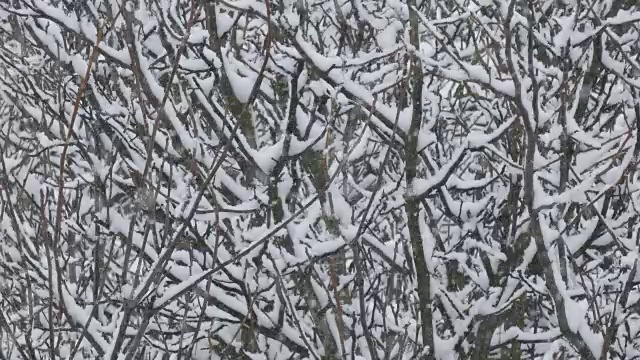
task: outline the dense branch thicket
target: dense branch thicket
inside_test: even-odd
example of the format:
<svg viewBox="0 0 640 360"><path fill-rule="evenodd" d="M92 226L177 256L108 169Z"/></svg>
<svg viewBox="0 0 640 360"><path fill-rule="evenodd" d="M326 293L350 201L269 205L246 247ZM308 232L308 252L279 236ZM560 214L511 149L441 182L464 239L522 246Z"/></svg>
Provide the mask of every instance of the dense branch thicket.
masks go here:
<svg viewBox="0 0 640 360"><path fill-rule="evenodd" d="M0 359L371 359L640 359L639 191L640 129L640 11L635 0L445 0L13 0L0 3Z"/></svg>

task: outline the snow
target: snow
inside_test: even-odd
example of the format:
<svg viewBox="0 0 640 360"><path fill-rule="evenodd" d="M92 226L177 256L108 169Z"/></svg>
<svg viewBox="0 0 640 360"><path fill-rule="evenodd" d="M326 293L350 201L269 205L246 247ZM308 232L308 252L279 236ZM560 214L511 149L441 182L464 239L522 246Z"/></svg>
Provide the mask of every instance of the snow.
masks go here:
<svg viewBox="0 0 640 360"><path fill-rule="evenodd" d="M332 59L322 55L317 52L313 46L306 41L302 36L302 32L298 31L296 35L296 40L298 44L305 53L306 55L310 57L313 63L320 71L325 72L329 71L333 67L340 65L340 60L336 58Z"/></svg>
<svg viewBox="0 0 640 360"><path fill-rule="evenodd" d="M394 47L397 43L396 39L398 35L398 28L396 27L396 23L392 23L380 32L378 36L377 35L377 40L379 44L382 49L386 49Z"/></svg>
<svg viewBox="0 0 640 360"><path fill-rule="evenodd" d="M595 148L600 148L601 146L600 142L595 139L591 136L584 132L578 125L575 120L574 116L568 116L566 122L567 120L567 132L575 139L583 143Z"/></svg>
<svg viewBox="0 0 640 360"><path fill-rule="evenodd" d="M574 29L574 14L569 14L568 16L562 17L557 18L558 25L560 26L561 30L554 38L553 42L555 45L557 53L562 53L561 49L565 47L571 36Z"/></svg>
<svg viewBox="0 0 640 360"><path fill-rule="evenodd" d="M19 159L7 157L4 157L3 162L4 168L3 170L7 173L11 173L13 169L17 167L22 161Z"/></svg>
<svg viewBox="0 0 640 360"><path fill-rule="evenodd" d="M411 125L413 113L413 107L411 106L401 110L398 116L397 125L397 127L406 133L408 133L409 129Z"/></svg>
<svg viewBox="0 0 640 360"><path fill-rule="evenodd" d="M308 251L308 255L315 257L320 257L334 252L346 245L344 239L338 238L339 239L331 240L327 241L313 245Z"/></svg>
<svg viewBox="0 0 640 360"><path fill-rule="evenodd" d="M618 25L626 23L630 23L637 22L640 18L640 12L631 10L620 9L615 16L603 20L604 24L609 26L614 25Z"/></svg>
<svg viewBox="0 0 640 360"><path fill-rule="evenodd" d="M293 11L293 8L290 8L286 9L283 15L283 20L285 24L289 25L291 29L294 29L298 27L300 23L300 17L297 13Z"/></svg>
<svg viewBox="0 0 640 360"><path fill-rule="evenodd" d="M348 160L353 161L357 160L367 153L368 145L368 141L371 135L371 131L370 128L366 128L361 138L353 147L349 155Z"/></svg>
<svg viewBox="0 0 640 360"><path fill-rule="evenodd" d="M207 30L203 29L192 29L189 36L188 41L190 43L194 44L203 43L209 40L209 33Z"/></svg>
<svg viewBox="0 0 640 360"><path fill-rule="evenodd" d="M262 147L259 151L253 150L252 155L254 159L259 166L262 171L269 174L281 157L283 151L284 139L282 139L274 145L266 146Z"/></svg>
<svg viewBox="0 0 640 360"><path fill-rule="evenodd" d="M482 132L475 129L471 131L467 137L467 139L469 142L469 148L479 148L486 145L495 140L499 137L512 125L516 118L512 118L507 121L496 129L490 134L486 134Z"/></svg>
<svg viewBox="0 0 640 360"><path fill-rule="evenodd" d="M109 348L108 344L98 332L96 322L93 318L90 318L90 311L88 311L79 306L71 295L66 290L62 289L61 291L63 298L62 300L66 309L68 314L72 317L74 323L78 326L83 326L88 323L87 331L95 342L101 347L103 351Z"/></svg>
<svg viewBox="0 0 640 360"><path fill-rule="evenodd" d="M356 236L358 231L358 227L353 225L350 225L346 227L340 227L341 233L343 237L344 237L346 242L350 243L354 240Z"/></svg>
<svg viewBox="0 0 640 360"><path fill-rule="evenodd" d="M234 93L237 98L241 103L246 104L249 100L250 93L254 86L256 78L251 78L242 76L238 74L235 70L233 66L229 65L229 63L225 63L225 67L227 70L227 76L231 85L232 89Z"/></svg>
<svg viewBox="0 0 640 360"><path fill-rule="evenodd" d="M428 179L422 179L420 178L414 179L411 187L408 192L408 195L414 197L420 197L429 192L437 185L443 182L446 176L450 173L452 168L456 164L466 151L466 147L462 146L457 148L452 156L452 160L442 168L438 170L438 172Z"/></svg>

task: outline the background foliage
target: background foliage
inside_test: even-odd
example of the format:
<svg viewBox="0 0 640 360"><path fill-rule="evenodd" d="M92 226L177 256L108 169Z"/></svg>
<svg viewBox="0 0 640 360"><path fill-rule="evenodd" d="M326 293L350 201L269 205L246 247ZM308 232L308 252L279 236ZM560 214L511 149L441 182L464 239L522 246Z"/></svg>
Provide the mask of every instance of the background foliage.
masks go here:
<svg viewBox="0 0 640 360"><path fill-rule="evenodd" d="M640 13L636 1L475 0L420 1L416 0L13 0L0 2L0 356L7 359L532 359L632 359L640 357L638 263L638 158L640 150Z"/></svg>

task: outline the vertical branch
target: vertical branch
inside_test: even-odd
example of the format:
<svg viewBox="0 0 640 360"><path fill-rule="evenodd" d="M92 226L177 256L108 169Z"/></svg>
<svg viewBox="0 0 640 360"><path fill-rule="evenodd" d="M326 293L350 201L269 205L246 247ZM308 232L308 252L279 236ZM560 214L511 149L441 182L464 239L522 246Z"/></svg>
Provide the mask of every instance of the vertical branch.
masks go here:
<svg viewBox="0 0 640 360"><path fill-rule="evenodd" d="M96 60L99 53L98 48L103 36L102 28L99 25L96 41L91 51L85 74L82 80L76 96L72 113L60 158L56 214L55 229L53 241L47 240L44 241L47 253L48 272L50 304L49 308L50 350L50 355L53 360L54 356L54 339L52 305L54 301L53 296L54 281L53 278L53 267L55 264L57 279L57 287L59 301L60 311L66 311L62 291L61 267L58 262L59 258L57 254L58 248L60 244L62 229L61 230L64 204L64 184L66 161L67 154L73 132L73 128L76 120L82 98L87 87L93 65ZM40 207L44 213L45 205L44 200ZM44 226L46 226L46 221L44 217L41 220ZM49 240L47 229L43 227L46 236Z"/></svg>
<svg viewBox="0 0 640 360"><path fill-rule="evenodd" d="M68 149L73 132L73 127L78 113L79 107L90 78L92 67L99 53L98 47L103 35L102 28L98 27L98 34L88 62L86 72L83 78L75 100L74 106L71 118L61 154L60 165L60 171L58 185L57 207L55 236L54 247L59 243L61 235L61 230L62 212L64 204L63 192L64 186L64 174Z"/></svg>
<svg viewBox="0 0 640 360"><path fill-rule="evenodd" d="M431 290L430 275L427 267L422 237L419 223L420 201L414 197L407 197L405 204L410 241L412 246L414 267L416 271L420 319L423 346L427 347L427 359L434 359L434 345L431 300ZM417 54L420 50L419 18L416 0L409 0L410 24L410 40L413 50L411 57L411 76L410 80L412 95L412 116L407 138L405 151L406 163L406 183L408 187L412 186L413 180L417 177L420 160L418 148L418 141L422 120L422 102L423 74L421 62Z"/></svg>
<svg viewBox="0 0 640 360"><path fill-rule="evenodd" d="M558 284L556 278L550 255L544 240L541 227L539 209L535 207L535 193L534 184L536 180L535 175L534 162L537 149L537 123L539 119L538 96L539 87L534 73L533 62L533 19L529 13L527 33L527 72L532 84L532 104L528 99L521 75L513 58L514 41L515 37L512 31L512 20L515 12L516 0L512 0L508 7L507 16L504 24L506 40L506 51L507 64L515 85L515 104L523 120L526 136L526 148L524 170L524 201L530 215L529 229L530 235L537 247L537 256L541 264L546 284L552 298L561 332L565 334L570 343L579 351L583 359L594 360L594 355L582 339L580 335L572 331L569 325L565 298L559 286L566 286L566 283Z"/></svg>

